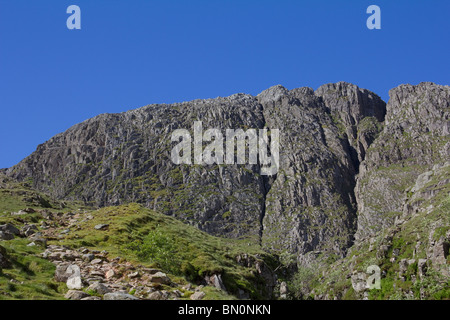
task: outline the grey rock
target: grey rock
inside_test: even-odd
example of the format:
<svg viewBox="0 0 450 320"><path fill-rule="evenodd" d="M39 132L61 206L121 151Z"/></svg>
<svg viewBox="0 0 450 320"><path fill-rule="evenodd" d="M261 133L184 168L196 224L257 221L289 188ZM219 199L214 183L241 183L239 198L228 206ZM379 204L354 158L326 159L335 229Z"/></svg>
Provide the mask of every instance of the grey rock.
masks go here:
<svg viewBox="0 0 450 320"><path fill-rule="evenodd" d="M345 133L351 147L352 155L357 167L360 162L364 160L366 151L379 132L386 113L386 103L377 95L365 89L361 89L355 85L343 82L324 85L318 88L315 94L322 98L325 104L332 114L336 116L342 123L345 128Z"/></svg>
<svg viewBox="0 0 450 320"><path fill-rule="evenodd" d="M218 289L226 292L227 291L224 284L223 283L222 278L220 274L216 274L212 276L213 279L212 279L214 286Z"/></svg>
<svg viewBox="0 0 450 320"><path fill-rule="evenodd" d="M103 260L98 258L94 259L89 262L94 265L101 264L103 263Z"/></svg>
<svg viewBox="0 0 450 320"><path fill-rule="evenodd" d="M107 293L110 293L111 291L108 287L101 283L96 282L96 283L91 284L88 288L90 290L92 290L99 294L103 295Z"/></svg>
<svg viewBox="0 0 450 320"><path fill-rule="evenodd" d="M129 294L118 292L111 292L113 293L108 293L104 294L103 299L104 300L139 300L139 298Z"/></svg>
<svg viewBox="0 0 450 320"><path fill-rule="evenodd" d="M34 234L39 231L35 224L27 224L21 229L21 233L27 237L28 237Z"/></svg>
<svg viewBox="0 0 450 320"><path fill-rule="evenodd" d="M82 300L102 300L102 298L97 296L90 296L86 297L81 299Z"/></svg>
<svg viewBox="0 0 450 320"><path fill-rule="evenodd" d="M163 298L163 296L161 292L160 291L157 291L153 292L148 295L148 299L151 300L162 300Z"/></svg>
<svg viewBox="0 0 450 320"><path fill-rule="evenodd" d="M99 225L95 225L94 228L94 229L99 230L104 230L110 225L108 224L97 224Z"/></svg>
<svg viewBox="0 0 450 320"><path fill-rule="evenodd" d="M170 284L171 280L170 279L166 274L161 272L157 272L151 276L151 281L155 283L166 284Z"/></svg>
<svg viewBox="0 0 450 320"><path fill-rule="evenodd" d="M66 273L70 274L66 282L67 287L71 290L78 290L84 288L83 281L82 282L80 267L77 265L72 265L74 264L67 266Z"/></svg>
<svg viewBox="0 0 450 320"><path fill-rule="evenodd" d="M55 281L60 282L65 282L69 279L68 278L73 274L71 273L66 272L69 265L69 263L67 263L57 264L54 277Z"/></svg>
<svg viewBox="0 0 450 320"><path fill-rule="evenodd" d="M356 205L353 191L356 171L355 162L350 151L348 140L330 113L330 107L325 104L320 90L315 92L310 88L299 88L288 91L277 86L261 93L258 98L263 107L264 116L267 128L280 128L283 132L280 143L280 171L274 181L268 181L265 197L265 212L262 222L262 245L270 250L277 248L281 251L285 250L299 256L299 260L307 264L305 253L316 251L344 255L347 248L351 245L356 227ZM329 219L334 212L336 219Z"/></svg>
<svg viewBox="0 0 450 320"><path fill-rule="evenodd" d="M420 279L423 279L426 274L427 268L427 259L419 259L418 262L418 274Z"/></svg>
<svg viewBox="0 0 450 320"><path fill-rule="evenodd" d="M74 290L70 290L66 293L65 297L66 299L73 300L80 300L89 296L88 294L82 291Z"/></svg>
<svg viewBox="0 0 450 320"><path fill-rule="evenodd" d="M95 255L91 253L87 253L82 255L82 259L85 261L90 262L95 259Z"/></svg>
<svg viewBox="0 0 450 320"><path fill-rule="evenodd" d="M355 190L358 207L358 228L355 235L356 239L363 239L369 236L374 236L381 230L394 225L396 216L391 213L399 212L397 218L403 212L405 191L416 184L421 185L420 179L427 179L427 173L434 164L447 161L450 157L450 136L449 132L450 124L448 111L450 98L450 91L448 86L442 86L431 83L421 83L417 86L402 85L389 91L390 99L386 107L386 114L384 128L370 147L360 167L360 171ZM425 175L417 181L421 173ZM412 213L411 207L407 212Z"/></svg>
<svg viewBox="0 0 450 320"><path fill-rule="evenodd" d="M19 210L18 212L11 212L11 215L16 216L26 215L27 213L27 212L23 210Z"/></svg>
<svg viewBox="0 0 450 320"><path fill-rule="evenodd" d="M8 232L0 231L0 240L12 240L14 239L14 235L12 233Z"/></svg>
<svg viewBox="0 0 450 320"><path fill-rule="evenodd" d="M40 232L36 232L38 233L33 233L29 238L29 240L33 242L37 245L39 245L43 247L46 247L47 245L47 239L45 237L44 238Z"/></svg>
<svg viewBox="0 0 450 320"><path fill-rule="evenodd" d="M363 272L357 272L353 274L352 273L351 280L352 286L354 290L358 293L363 292L365 289L366 291L367 279L367 274Z"/></svg>
<svg viewBox="0 0 450 320"><path fill-rule="evenodd" d="M6 223L8 224L0 225L0 231L1 231L5 233L9 233L13 235L19 236L20 234L20 230L11 224L10 223Z"/></svg>
<svg viewBox="0 0 450 320"><path fill-rule="evenodd" d="M190 297L191 300L202 300L206 295L205 293L201 291L196 291L198 292L194 292Z"/></svg>

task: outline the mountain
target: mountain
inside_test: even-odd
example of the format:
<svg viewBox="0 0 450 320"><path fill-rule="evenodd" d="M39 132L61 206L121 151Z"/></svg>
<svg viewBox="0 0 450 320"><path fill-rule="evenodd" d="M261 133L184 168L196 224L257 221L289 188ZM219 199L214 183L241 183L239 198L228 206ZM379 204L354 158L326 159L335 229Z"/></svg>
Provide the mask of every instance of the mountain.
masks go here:
<svg viewBox="0 0 450 320"><path fill-rule="evenodd" d="M118 114L103 114L76 125L38 146L36 151L15 166L5 170L5 174L16 181L29 183L34 189L59 201L79 201L95 207L118 206L134 202L182 221L214 236L246 239L279 257L288 257L298 271L315 269L314 275L318 277L318 270L324 270L322 277L338 277L329 273L332 263L353 271L344 279L332 279L342 287L315 285L316 290L301 288L302 294L324 299L328 291L341 298L356 292L351 281L353 272L370 262L384 263L370 258L363 264L347 262L359 248L383 242L381 236L392 231L392 239L406 239L402 228L418 228L415 236L422 245L421 258L433 263L432 267L445 276L450 239L448 214L432 214L428 216L429 224L417 225L417 216L434 210L448 212L448 160L450 156L450 87L427 83L400 86L391 90L388 104L372 92L349 83L341 82L322 86L316 90L307 87L289 90L279 85L268 89L255 96L244 94L172 104L151 105ZM263 163L229 164L175 164L170 155L177 142L172 141L172 133L180 128L195 138L194 124L200 120L203 132L214 127L225 137L227 129L267 131L273 141L275 131L279 129L279 166L275 175L263 175ZM443 244L439 265L431 257L434 246L433 241ZM386 274L398 267L393 261L385 269ZM429 236L430 232L441 236ZM394 250L391 243L388 250Z"/></svg>

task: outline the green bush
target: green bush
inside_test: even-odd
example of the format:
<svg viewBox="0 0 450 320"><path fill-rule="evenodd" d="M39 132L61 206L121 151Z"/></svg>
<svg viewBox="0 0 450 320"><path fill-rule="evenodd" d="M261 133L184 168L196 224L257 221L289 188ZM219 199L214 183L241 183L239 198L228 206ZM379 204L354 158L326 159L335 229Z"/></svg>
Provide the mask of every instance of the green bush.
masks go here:
<svg viewBox="0 0 450 320"><path fill-rule="evenodd" d="M317 274L315 269L311 267L298 266L298 269L289 283L288 286L290 289L291 293L295 299L307 299L313 287Z"/></svg>
<svg viewBox="0 0 450 320"><path fill-rule="evenodd" d="M141 240L136 240L127 245L126 248L132 251L140 260L155 263L161 268L175 274L180 274L181 270L181 261L177 253L175 241L157 230L152 230Z"/></svg>

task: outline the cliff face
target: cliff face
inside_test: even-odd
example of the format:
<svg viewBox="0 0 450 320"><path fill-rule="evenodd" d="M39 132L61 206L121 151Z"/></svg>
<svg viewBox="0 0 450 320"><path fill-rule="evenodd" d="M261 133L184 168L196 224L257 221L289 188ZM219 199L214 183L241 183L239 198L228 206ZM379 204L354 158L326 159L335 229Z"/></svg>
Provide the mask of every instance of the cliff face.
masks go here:
<svg viewBox="0 0 450 320"><path fill-rule="evenodd" d="M253 237L271 251L295 253L300 261L308 262L321 253L343 256L356 238L362 239L390 226L401 212L405 194L420 174L449 157L449 87L425 83L415 86L403 85L390 91L391 98L387 106L376 94L351 84L342 82L323 86L315 91L309 88L287 89L281 86L271 87L257 96L238 94L229 97L163 105L152 105L119 114L103 114L76 125L39 146L36 151L17 165L7 170L8 175L21 181L31 179L35 188L58 199L82 200L100 206L137 202L193 225L211 234L227 237ZM260 164L230 165L175 165L170 158L175 143L170 140L175 129L187 129L193 134L194 121L202 121L203 132L210 128L219 128L225 137L225 129L280 129L279 169L276 175L262 176Z"/></svg>
<svg viewBox="0 0 450 320"><path fill-rule="evenodd" d="M264 128L264 119L261 107L255 98L247 95L237 94L230 97L196 101L170 105L153 105L119 114L103 114L75 126L38 147L35 153L10 170L9 174L21 180L32 177L34 187L60 199L81 200L100 206L115 205L131 202L138 202L148 207L189 222L210 233L233 237L259 235L261 218L264 205L264 184L258 165L237 166L211 165L175 165L171 159L171 150L176 144L171 141L172 132L177 129L188 129L191 133L195 121L202 121L203 132L210 128Z"/></svg>
<svg viewBox="0 0 450 320"><path fill-rule="evenodd" d="M356 205L354 192L355 178L359 162L356 151L353 145L357 144L357 135L348 136L357 131L358 125L365 119L374 115L374 108L382 121L386 105L375 94L346 83L320 87L316 92L308 88L302 88L289 91L279 86L266 90L257 97L263 107L264 115L269 128L281 128L283 135L280 148L280 169L266 197L266 207L263 225L262 241L264 245L276 251L288 250L297 253L302 257L307 253L313 257L303 257L308 260L324 251L340 255L351 245L356 227ZM379 119L373 118L374 123L378 123Z"/></svg>
<svg viewBox="0 0 450 320"><path fill-rule="evenodd" d="M361 165L360 174L357 180L356 193L358 205L358 228L357 237L362 238L375 235L379 231L392 225L396 218L400 216L403 209L403 204L410 194L410 191L419 175L431 169L435 163L441 165L450 158L450 87L437 85L430 83L422 83L416 86L402 85L390 91L390 98L383 130L367 151L366 159Z"/></svg>

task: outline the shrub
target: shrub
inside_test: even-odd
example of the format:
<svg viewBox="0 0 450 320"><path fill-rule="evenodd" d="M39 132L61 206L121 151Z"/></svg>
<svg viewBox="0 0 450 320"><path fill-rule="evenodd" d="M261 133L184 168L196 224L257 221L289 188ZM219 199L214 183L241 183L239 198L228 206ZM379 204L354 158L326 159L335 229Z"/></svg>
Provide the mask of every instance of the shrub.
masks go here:
<svg viewBox="0 0 450 320"><path fill-rule="evenodd" d="M181 270L181 262L178 256L176 249L177 248L175 242L171 238L157 230L152 230L141 240L136 240L126 246L126 248L132 251L140 260L155 263L161 268L174 274L180 274Z"/></svg>
<svg viewBox="0 0 450 320"><path fill-rule="evenodd" d="M298 271L294 275L288 286L294 298L299 299L306 299L310 293L312 289L314 281L316 277L316 271L314 268L310 267L298 266Z"/></svg>

